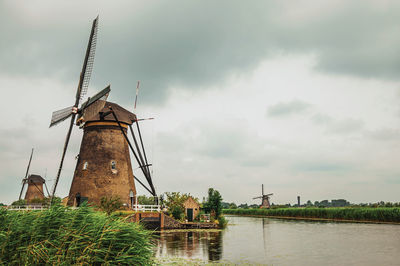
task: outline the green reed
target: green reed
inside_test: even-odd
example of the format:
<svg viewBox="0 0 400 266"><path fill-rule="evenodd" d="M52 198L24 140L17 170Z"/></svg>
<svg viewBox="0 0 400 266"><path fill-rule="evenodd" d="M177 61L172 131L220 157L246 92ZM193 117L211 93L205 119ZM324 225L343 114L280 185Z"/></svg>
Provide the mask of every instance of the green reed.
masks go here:
<svg viewBox="0 0 400 266"><path fill-rule="evenodd" d="M323 208L308 207L304 208L293 208L271 209L224 209L223 214L244 215L269 216L287 217L306 218L340 219L347 220L365 221L386 222L400 222L400 208L394 207L389 207L369 208L359 207L355 208L353 207Z"/></svg>
<svg viewBox="0 0 400 266"><path fill-rule="evenodd" d="M89 207L82 207L73 210L60 206L54 206L48 211L8 211L0 207L0 265L70 265L74 264L87 265L119 264L132 265L149 265L153 263L153 256L150 232L146 231L139 224L126 222L122 219L114 216L108 216Z"/></svg>

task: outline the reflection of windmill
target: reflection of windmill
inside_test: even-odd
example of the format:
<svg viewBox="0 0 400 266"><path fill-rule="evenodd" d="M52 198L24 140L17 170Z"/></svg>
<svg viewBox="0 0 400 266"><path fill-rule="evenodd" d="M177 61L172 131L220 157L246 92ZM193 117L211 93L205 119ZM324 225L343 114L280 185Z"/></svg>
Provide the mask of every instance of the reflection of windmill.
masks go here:
<svg viewBox="0 0 400 266"><path fill-rule="evenodd" d="M254 199L258 199L261 198L262 200L262 204L261 202L260 208L270 208L270 204L269 199L271 195L272 197L273 193L267 194L265 196L264 191L264 187L262 183L262 195L257 197L252 198Z"/></svg>
<svg viewBox="0 0 400 266"><path fill-rule="evenodd" d="M78 113L78 120L84 120L86 116L90 116L97 113L104 107L106 98L107 98L110 91L110 86L107 87L88 100L79 107L80 102L85 95L87 91L93 66L95 51L97 40L98 16L93 22L90 36L82 69L76 94L74 105L55 112L53 112L50 127L51 127L71 117L70 123L66 138L59 167L52 191L52 199L54 197L61 173L64 160L75 119Z"/></svg>

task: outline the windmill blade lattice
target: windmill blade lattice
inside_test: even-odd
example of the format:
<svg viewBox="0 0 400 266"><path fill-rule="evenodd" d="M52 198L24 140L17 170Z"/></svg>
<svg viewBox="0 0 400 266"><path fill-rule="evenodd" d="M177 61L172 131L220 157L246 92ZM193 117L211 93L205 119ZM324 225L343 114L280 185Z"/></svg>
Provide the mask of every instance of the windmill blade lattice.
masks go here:
<svg viewBox="0 0 400 266"><path fill-rule="evenodd" d="M51 197L53 202L54 197L61 173L72 130L78 110L79 103L82 98L86 95L93 67L96 46L97 42L98 22L99 17L95 17L97 18L93 21L90 35L88 44L82 69L76 94L74 106L71 109L71 114L66 113L68 111L56 113L60 116L59 120L54 120L55 124L60 122L71 116L70 124L67 133L59 167L53 187ZM81 113L83 110L81 107ZM66 108L62 110L66 110Z"/></svg>
<svg viewBox="0 0 400 266"><path fill-rule="evenodd" d="M83 99L87 92L93 68L95 53L97 43L98 23L98 17L96 17L96 18L93 22L91 34L89 40L86 54L84 64L82 69L80 82L79 87L79 89L77 97L79 97L79 101Z"/></svg>
<svg viewBox="0 0 400 266"><path fill-rule="evenodd" d="M71 106L57 111L54 111L52 114L51 122L49 127L51 127L58 124L59 123L65 120L72 115L73 111L73 106Z"/></svg>
<svg viewBox="0 0 400 266"><path fill-rule="evenodd" d="M107 87L92 97L88 99L85 103L83 103L79 111L78 119L77 123L78 125L92 117L96 115L100 110L104 108L107 99L111 90L109 84Z"/></svg>

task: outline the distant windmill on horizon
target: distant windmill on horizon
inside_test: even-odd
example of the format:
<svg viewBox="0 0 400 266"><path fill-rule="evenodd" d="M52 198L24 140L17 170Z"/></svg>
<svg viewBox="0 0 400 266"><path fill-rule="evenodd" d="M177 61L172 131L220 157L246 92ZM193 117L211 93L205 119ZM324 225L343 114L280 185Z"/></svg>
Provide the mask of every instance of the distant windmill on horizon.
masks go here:
<svg viewBox="0 0 400 266"><path fill-rule="evenodd" d="M28 203L35 199L41 199L41 200L46 198L46 196L43 189L43 185L45 186L48 196L49 194L45 180L40 175L34 174L29 174L29 171L33 155L33 153L34 149L32 148L30 157L25 176L22 181L22 185L21 190L19 196L19 200L23 199L22 198L22 195L25 187L27 184L27 189L25 195L24 200Z"/></svg>
<svg viewBox="0 0 400 266"><path fill-rule="evenodd" d="M264 194L264 187L262 183L262 195L257 197L254 197L253 200L255 199L259 199L260 197L262 200L262 204L261 202L260 208L270 208L270 204L269 199L271 195L272 197L273 193L268 194Z"/></svg>

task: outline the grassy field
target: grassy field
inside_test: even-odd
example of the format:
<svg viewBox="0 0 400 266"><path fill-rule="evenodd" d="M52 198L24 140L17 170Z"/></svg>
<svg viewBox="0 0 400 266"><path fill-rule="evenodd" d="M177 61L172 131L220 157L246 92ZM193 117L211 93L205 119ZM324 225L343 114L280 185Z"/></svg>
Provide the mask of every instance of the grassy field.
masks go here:
<svg viewBox="0 0 400 266"><path fill-rule="evenodd" d="M361 207L353 208L355 207L322 208L309 207L305 208L292 208L270 209L224 209L223 214L242 215L269 216L303 218L314 218L338 220L370 221L379 222L393 222L400 223L400 208L396 207L383 207L375 208Z"/></svg>
<svg viewBox="0 0 400 266"><path fill-rule="evenodd" d="M153 265L153 256L150 232L146 231L136 223L129 223L115 216L110 217L87 207L72 210L59 206L55 206L48 211L8 211L2 208L0 210L0 265L89 265L112 264L137 265Z"/></svg>

